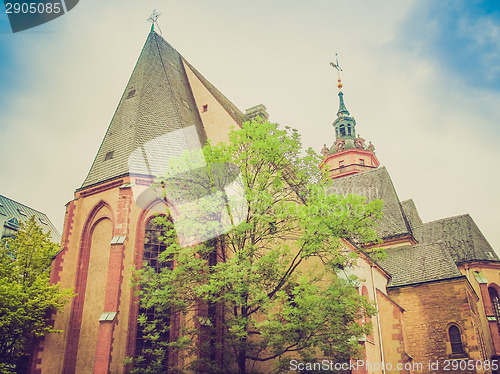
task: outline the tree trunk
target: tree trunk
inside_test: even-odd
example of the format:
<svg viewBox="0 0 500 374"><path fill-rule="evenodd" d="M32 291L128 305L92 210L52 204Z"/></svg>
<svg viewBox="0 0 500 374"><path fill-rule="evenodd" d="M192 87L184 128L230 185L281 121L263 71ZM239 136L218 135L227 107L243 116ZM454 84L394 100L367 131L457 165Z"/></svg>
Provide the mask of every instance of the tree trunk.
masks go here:
<svg viewBox="0 0 500 374"><path fill-rule="evenodd" d="M238 373L241 374L246 374L246 351L245 347L241 347L238 354ZM243 339L243 344L247 343L246 342L246 338Z"/></svg>
<svg viewBox="0 0 500 374"><path fill-rule="evenodd" d="M212 302L208 302L208 318L210 322L209 350L209 355L210 365L213 369L217 367L217 349L216 345L217 335L217 331L216 304ZM215 244L212 251L209 256L209 260L210 272L213 272L213 268L217 263L217 259L218 241L214 240Z"/></svg>
<svg viewBox="0 0 500 374"><path fill-rule="evenodd" d="M238 364L239 374L246 374L246 368L247 346L247 336L244 337L239 340L240 346L238 352ZM245 301L245 305L241 307L241 316L245 321L248 316L247 313L248 312L246 304L246 299ZM248 327L246 323L245 324L244 331L246 332Z"/></svg>

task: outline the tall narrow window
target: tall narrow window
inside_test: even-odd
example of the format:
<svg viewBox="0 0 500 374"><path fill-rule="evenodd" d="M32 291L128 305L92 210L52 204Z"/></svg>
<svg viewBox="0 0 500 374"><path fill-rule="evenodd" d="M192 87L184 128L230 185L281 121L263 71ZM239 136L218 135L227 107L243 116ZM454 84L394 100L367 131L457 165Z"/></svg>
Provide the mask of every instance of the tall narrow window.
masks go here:
<svg viewBox="0 0 500 374"><path fill-rule="evenodd" d="M158 274L164 267L173 268L173 261L160 261L159 258L161 253L166 249L166 245L161 239L165 234L164 226L156 225L154 219L150 219L146 225L144 246L143 259L146 264L154 269ZM145 361L135 366L142 367L147 365L149 361L156 358L146 352L146 350L152 348L152 341L146 338L145 326L137 323L136 346L135 356L144 356ZM171 322L170 314L159 315L154 308L145 308L140 304L139 311L139 315L145 315L148 322L162 318L161 324L164 326L169 326ZM159 339L163 342L168 342L170 339L170 330L161 333ZM166 349L164 358L165 362L169 362L169 353Z"/></svg>
<svg viewBox="0 0 500 374"><path fill-rule="evenodd" d="M462 354L464 353L463 346L462 344L460 331L458 327L454 325L451 325L449 329L449 336L452 350L452 354Z"/></svg>
<svg viewBox="0 0 500 374"><path fill-rule="evenodd" d="M341 125L340 128L340 132L341 136L345 136L346 135L345 126L346 125Z"/></svg>
<svg viewBox="0 0 500 374"><path fill-rule="evenodd" d="M497 292L495 288L491 287L488 288L488 289L491 302L493 309L494 315L496 319L497 323L497 327L500 333L500 300Z"/></svg>

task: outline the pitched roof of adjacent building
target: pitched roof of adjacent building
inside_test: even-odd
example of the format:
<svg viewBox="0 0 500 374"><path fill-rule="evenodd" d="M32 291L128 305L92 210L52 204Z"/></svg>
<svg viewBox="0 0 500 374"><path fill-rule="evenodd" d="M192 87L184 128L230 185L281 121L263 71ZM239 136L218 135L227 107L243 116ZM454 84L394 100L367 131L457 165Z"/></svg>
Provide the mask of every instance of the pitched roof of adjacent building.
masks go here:
<svg viewBox="0 0 500 374"><path fill-rule="evenodd" d="M0 195L0 237L3 237L5 228L9 228L15 230L19 229L19 223L28 221L33 216L35 216L36 223L41 227L44 233L50 233L52 241L59 243L61 239L61 236L46 214L38 211L23 204L17 202L4 196Z"/></svg>
<svg viewBox="0 0 500 374"><path fill-rule="evenodd" d="M193 149L200 148L206 140L206 135L185 69L184 63L188 64L179 53L159 35L152 30L148 37L91 168L81 188L82 189L126 175L136 175L153 176L162 175L165 171L164 166L169 158L180 155L187 148ZM196 75L229 114L240 124L246 118L235 106L193 68Z"/></svg>
<svg viewBox="0 0 500 374"><path fill-rule="evenodd" d="M499 262L500 260L493 249L470 216L467 214L458 216L446 218L430 222L414 227L413 231L416 239L420 243L439 244L449 252L455 263L459 264L476 261Z"/></svg>
<svg viewBox="0 0 500 374"><path fill-rule="evenodd" d="M388 287L398 287L453 278L461 276L458 265L469 262L500 262L500 260L475 223L468 214L426 223L413 227L413 232L419 244L412 246L397 247L386 249L387 257L379 261L379 265L392 276Z"/></svg>

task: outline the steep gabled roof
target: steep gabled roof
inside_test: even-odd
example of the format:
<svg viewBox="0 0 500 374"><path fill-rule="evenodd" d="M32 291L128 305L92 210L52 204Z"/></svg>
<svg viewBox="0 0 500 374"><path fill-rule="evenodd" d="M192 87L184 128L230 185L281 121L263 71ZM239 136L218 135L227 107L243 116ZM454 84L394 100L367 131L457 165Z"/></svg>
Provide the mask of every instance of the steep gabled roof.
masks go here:
<svg viewBox="0 0 500 374"><path fill-rule="evenodd" d="M184 67L181 55L159 35L151 31L118 106L90 170L81 188L82 189L128 174L151 175L163 174L164 170L156 170L162 163L158 164L157 160L164 160L180 154L185 148L199 148L206 140L206 136Z"/></svg>
<svg viewBox="0 0 500 374"><path fill-rule="evenodd" d="M27 206L17 202L4 196L0 195L0 239L3 234L5 224L10 228L15 229L15 222L26 222L33 216L35 216L36 223L41 227L44 233L50 233L52 241L56 243L60 243L61 236L46 214L45 214Z"/></svg>
<svg viewBox="0 0 500 374"><path fill-rule="evenodd" d="M365 196L370 200L380 199L384 201L383 214L383 218L378 221L377 234L381 239L410 234L411 230L405 218L396 192L391 179L385 167L379 168L340 178L334 179L330 193L343 195L354 194Z"/></svg>
<svg viewBox="0 0 500 374"><path fill-rule="evenodd" d="M471 217L468 214L452 217L426 223L413 229L415 237L419 243L433 244L437 243L442 245L449 252L455 263L459 264L467 262L480 261L492 261L496 262L500 261L497 255L483 235Z"/></svg>

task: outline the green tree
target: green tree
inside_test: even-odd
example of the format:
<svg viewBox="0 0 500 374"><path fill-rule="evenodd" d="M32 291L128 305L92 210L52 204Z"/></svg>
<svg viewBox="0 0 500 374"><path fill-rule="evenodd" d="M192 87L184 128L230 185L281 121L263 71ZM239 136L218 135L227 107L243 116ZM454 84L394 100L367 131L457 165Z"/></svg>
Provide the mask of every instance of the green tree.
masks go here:
<svg viewBox="0 0 500 374"><path fill-rule="evenodd" d="M302 151L298 131L266 122L254 121L231 133L229 144L206 145L203 149L203 157L189 153L171 163L166 177L158 181L166 198L182 212L176 216L164 216L156 219L165 229L163 240L167 246L160 259L175 266L166 266L159 272L147 266L136 273L136 284L140 286L140 301L143 308L154 310L155 320L142 315L139 320L153 347L143 352L149 359L138 372L165 373L170 358L175 354L185 357L191 369L206 372L253 373L256 362L275 360L277 372L286 369L292 355L311 360L320 355L341 361L358 356L358 339L372 328L358 322L375 312L373 306L356 292L357 278L343 275L343 269L353 264L357 254L344 247L342 239L370 242L377 240L373 226L381 214L382 201L367 202L366 198L354 195L340 196L327 193L329 181L318 167L320 159L312 150ZM176 328L171 322L176 318L180 321Z"/></svg>
<svg viewBox="0 0 500 374"><path fill-rule="evenodd" d="M60 290L58 285L50 285L49 276L51 261L59 249L58 245L51 242L49 234L44 234L41 228L37 225L34 216L28 222L20 224L20 229L14 238L4 239L0 245L0 373L6 373L19 372L28 360L29 350L32 339L56 331L48 322L48 315L61 309L64 305L73 295L72 290Z"/></svg>

